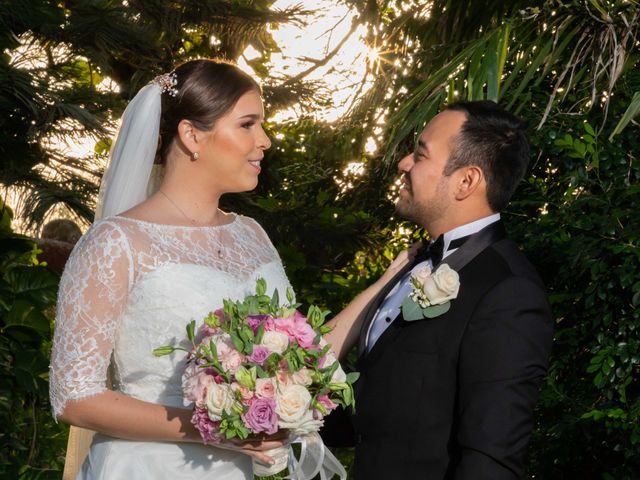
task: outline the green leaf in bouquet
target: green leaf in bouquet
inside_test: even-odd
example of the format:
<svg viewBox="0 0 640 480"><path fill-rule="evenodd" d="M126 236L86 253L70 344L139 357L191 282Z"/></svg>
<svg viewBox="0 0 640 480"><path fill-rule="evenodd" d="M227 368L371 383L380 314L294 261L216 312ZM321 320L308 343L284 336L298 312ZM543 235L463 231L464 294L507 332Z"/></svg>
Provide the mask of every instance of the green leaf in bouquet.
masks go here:
<svg viewBox="0 0 640 480"><path fill-rule="evenodd" d="M195 344L195 327L196 323L195 320L191 320L186 326L187 334L189 340L194 346Z"/></svg>
<svg viewBox="0 0 640 480"><path fill-rule="evenodd" d="M265 295L267 288L266 280L262 278L258 278L256 284L256 294L259 296Z"/></svg>
<svg viewBox="0 0 640 480"><path fill-rule="evenodd" d="M360 376L360 373L358 372L350 372L346 374L346 379L347 383L351 385L357 381Z"/></svg>
<svg viewBox="0 0 640 480"><path fill-rule="evenodd" d="M261 323L258 327L258 328L255 335L255 343L259 345L262 341L264 334L265 330L264 323Z"/></svg>
<svg viewBox="0 0 640 480"><path fill-rule="evenodd" d="M271 311L277 311L277 308L278 310L280 304L279 293L277 289L275 289L272 298L271 296L270 305Z"/></svg>
<svg viewBox="0 0 640 480"><path fill-rule="evenodd" d="M343 398L346 405L349 406L353 403L354 398L353 396L353 392L351 387L349 384L348 388L343 389Z"/></svg>
<svg viewBox="0 0 640 480"><path fill-rule="evenodd" d="M244 323L239 330L238 333L239 338L243 341L243 349L238 351L246 355L250 355L252 353L253 349L254 340L254 336L253 332L249 326Z"/></svg>
<svg viewBox="0 0 640 480"><path fill-rule="evenodd" d="M313 384L324 385L326 384L326 382L323 374L320 372L316 370L312 370L310 374L312 381Z"/></svg>
<svg viewBox="0 0 640 480"><path fill-rule="evenodd" d="M209 356L217 362L219 361L216 346L213 340L210 340L209 345Z"/></svg>
<svg viewBox="0 0 640 480"><path fill-rule="evenodd" d="M294 293L291 287L289 285L286 290L286 297L289 304L292 304L294 300Z"/></svg>
<svg viewBox="0 0 640 480"><path fill-rule="evenodd" d="M266 370L259 366L256 366L256 372L257 378L261 378L262 379L266 378L270 378L271 376Z"/></svg>
<svg viewBox="0 0 640 480"><path fill-rule="evenodd" d="M243 340L240 337L236 332L231 332L230 336L233 344L235 348L238 352L243 352L245 347Z"/></svg>
<svg viewBox="0 0 640 480"><path fill-rule="evenodd" d="M269 369L270 371L274 371L277 369L282 358L278 353L272 352L267 358L265 362L265 364Z"/></svg>
<svg viewBox="0 0 640 480"><path fill-rule="evenodd" d="M153 354L158 357L159 357L170 354L177 350L185 350L185 349L177 347L169 346L160 346L162 347L158 347L153 350Z"/></svg>
<svg viewBox="0 0 640 480"><path fill-rule="evenodd" d="M330 382L330 380L333 376L336 371L340 366L339 362L335 360L332 364L327 367L326 367L321 370L324 374L325 378L327 382Z"/></svg>
<svg viewBox="0 0 640 480"><path fill-rule="evenodd" d="M323 325L319 328L318 332L319 330L320 335L325 335L329 333L333 330L333 328L327 325Z"/></svg>

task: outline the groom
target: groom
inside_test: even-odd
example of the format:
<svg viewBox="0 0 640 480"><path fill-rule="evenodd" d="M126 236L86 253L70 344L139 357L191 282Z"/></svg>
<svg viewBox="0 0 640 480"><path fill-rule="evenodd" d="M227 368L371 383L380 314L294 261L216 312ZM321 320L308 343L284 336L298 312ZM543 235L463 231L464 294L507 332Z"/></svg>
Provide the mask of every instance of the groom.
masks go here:
<svg viewBox="0 0 640 480"><path fill-rule="evenodd" d="M541 280L535 270L506 234L499 213L505 208L525 172L529 157L529 146L522 122L492 102L455 103L434 118L421 133L416 150L401 160L398 167L404 177L396 208L399 214L426 229L435 241L377 293L364 312L360 336L359 379L355 386L358 410L352 420L356 435L355 479L450 479L497 480L522 478L525 453L533 425L533 412L538 389L545 374L552 341L552 317ZM441 307L427 309L428 318L423 318L422 308L415 308L410 320L402 312L402 303L410 305L411 273L433 269L446 264L460 276L457 297L450 301L448 311Z"/></svg>

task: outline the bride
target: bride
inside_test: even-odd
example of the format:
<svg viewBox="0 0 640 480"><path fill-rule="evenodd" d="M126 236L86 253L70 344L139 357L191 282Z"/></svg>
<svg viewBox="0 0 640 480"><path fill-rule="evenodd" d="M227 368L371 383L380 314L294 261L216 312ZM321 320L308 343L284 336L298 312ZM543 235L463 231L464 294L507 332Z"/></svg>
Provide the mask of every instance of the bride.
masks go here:
<svg viewBox="0 0 640 480"><path fill-rule="evenodd" d="M278 255L262 228L252 219L218 209L221 194L253 190L257 184L264 152L271 144L262 127L264 117L260 86L236 66L222 61L200 60L187 62L143 88L126 109L101 188L96 221L74 249L61 280L50 372L51 401L55 417L65 423L98 431L77 479L149 478L188 479L252 479L251 457L269 463L266 451L283 445L280 439L211 446L203 444L182 401L181 380L185 356L178 353L157 359L152 352L155 347L185 341L185 324L222 305L223 298L240 299L254 291L256 278L265 278L269 287L284 292L289 284ZM107 388L107 371L111 373L112 389Z"/></svg>

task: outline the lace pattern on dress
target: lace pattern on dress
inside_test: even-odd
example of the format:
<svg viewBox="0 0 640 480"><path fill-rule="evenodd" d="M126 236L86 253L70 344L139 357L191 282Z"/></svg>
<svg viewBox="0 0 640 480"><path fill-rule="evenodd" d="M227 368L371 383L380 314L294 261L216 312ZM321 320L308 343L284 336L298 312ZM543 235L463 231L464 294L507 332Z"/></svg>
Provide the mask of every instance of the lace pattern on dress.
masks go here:
<svg viewBox="0 0 640 480"><path fill-rule="evenodd" d="M50 394L54 417L59 417L68 402L98 394L106 390L107 371L113 355L121 362L125 380L134 376L135 368L145 361L150 369L158 367L156 372L142 372L146 379L121 386L122 392L134 391L146 381L158 383L166 380L162 368L179 368L180 362L176 360L167 365L149 359L148 347L166 344L191 318L197 318L203 308L218 308L222 298L232 292L240 297L252 291L257 274L269 276L266 281L282 288L289 285L277 252L260 226L248 217L236 216L230 224L213 227L190 227L163 225L117 216L103 219L92 226L75 247L65 268L60 285L50 371ZM126 328L135 328L131 336L142 335L143 352L132 352L132 345L137 345L118 330L125 318ZM151 400L158 400L150 387L137 396ZM176 281L182 281L174 294L170 284ZM157 322L158 328L149 328L150 322ZM204 281L196 278L204 271ZM168 310L163 303L172 305Z"/></svg>

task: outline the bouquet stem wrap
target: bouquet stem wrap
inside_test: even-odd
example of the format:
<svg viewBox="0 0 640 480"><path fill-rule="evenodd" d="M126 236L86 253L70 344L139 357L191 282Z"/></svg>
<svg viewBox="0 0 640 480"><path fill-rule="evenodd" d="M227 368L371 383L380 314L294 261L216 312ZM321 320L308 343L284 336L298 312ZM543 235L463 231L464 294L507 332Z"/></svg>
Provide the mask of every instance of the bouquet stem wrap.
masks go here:
<svg viewBox="0 0 640 480"><path fill-rule="evenodd" d="M303 436L295 436L288 447L265 452L277 462L273 465L266 465L254 460L253 466L255 474L259 476L272 476L287 467L290 474L283 478L293 480L313 480L319 473L321 480L330 480L335 474L342 480L346 480L347 474L344 468L333 454L327 449L318 433L314 432ZM300 457L296 458L292 444L300 444Z"/></svg>

